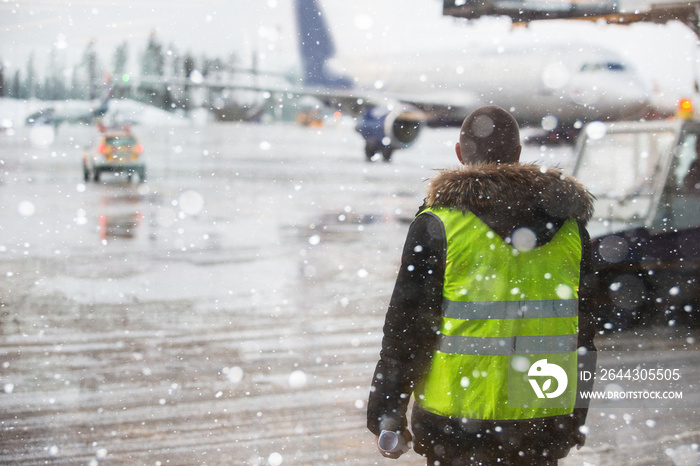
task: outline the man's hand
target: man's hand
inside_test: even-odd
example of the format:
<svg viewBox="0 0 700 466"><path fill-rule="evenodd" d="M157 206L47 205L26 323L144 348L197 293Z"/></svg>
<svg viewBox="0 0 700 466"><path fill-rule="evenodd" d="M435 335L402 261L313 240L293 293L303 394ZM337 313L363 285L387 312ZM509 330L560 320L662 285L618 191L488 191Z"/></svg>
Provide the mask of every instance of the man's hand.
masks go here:
<svg viewBox="0 0 700 466"><path fill-rule="evenodd" d="M410 449L409 445L412 440L412 436L410 432L406 429L401 432L398 448L394 451L389 452L381 449L379 446L379 436L375 436L375 443L379 452L383 456L387 458L393 459L397 459L404 453Z"/></svg>

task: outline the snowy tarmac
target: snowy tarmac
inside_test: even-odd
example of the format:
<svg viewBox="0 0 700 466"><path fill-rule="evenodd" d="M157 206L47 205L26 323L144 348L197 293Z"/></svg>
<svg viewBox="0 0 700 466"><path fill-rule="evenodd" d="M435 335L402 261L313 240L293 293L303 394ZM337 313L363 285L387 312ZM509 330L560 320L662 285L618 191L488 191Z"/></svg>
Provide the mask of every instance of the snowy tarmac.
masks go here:
<svg viewBox="0 0 700 466"><path fill-rule="evenodd" d="M0 137L0 464L223 465L421 465L425 462L412 451L397 461L381 459L365 426L365 404L380 345L383 321L406 232L434 170L454 166L457 129L427 130L413 148L395 153L393 163L364 162L363 142L350 125L307 128L289 125L213 124L206 126L134 127L145 148L148 182L139 186L108 175L100 185L82 181L81 154L96 136L96 129L63 125L55 137L23 127ZM681 369L683 401L662 408L654 401L626 408L594 401L589 416L589 437L586 446L560 463L564 465L700 465L699 366L697 331L670 328L598 338L601 360L612 365L641 354L656 367ZM573 163L568 149L527 147L523 159L568 167Z"/></svg>

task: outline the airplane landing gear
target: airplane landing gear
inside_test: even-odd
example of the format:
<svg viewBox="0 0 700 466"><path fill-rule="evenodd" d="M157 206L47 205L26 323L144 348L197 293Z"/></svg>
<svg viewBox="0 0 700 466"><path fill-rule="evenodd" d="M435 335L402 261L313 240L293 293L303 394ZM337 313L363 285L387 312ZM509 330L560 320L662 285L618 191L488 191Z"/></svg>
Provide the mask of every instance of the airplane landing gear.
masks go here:
<svg viewBox="0 0 700 466"><path fill-rule="evenodd" d="M374 156L377 154L381 154L384 162L390 162L393 154L393 148L390 146L384 146L383 144L374 142L367 141L365 146L365 150L366 160L369 162L373 161Z"/></svg>

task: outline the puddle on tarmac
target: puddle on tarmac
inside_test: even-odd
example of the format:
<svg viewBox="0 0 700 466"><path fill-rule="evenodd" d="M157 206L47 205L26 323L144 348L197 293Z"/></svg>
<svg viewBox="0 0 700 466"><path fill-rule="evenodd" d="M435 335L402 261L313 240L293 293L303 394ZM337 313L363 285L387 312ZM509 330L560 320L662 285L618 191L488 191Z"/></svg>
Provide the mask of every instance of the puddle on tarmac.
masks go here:
<svg viewBox="0 0 700 466"><path fill-rule="evenodd" d="M349 212L329 213L322 214L318 219L312 220L306 225L290 225L282 228L287 236L293 237L308 238L309 242L313 243L315 238L320 241L321 237L324 241L345 241L359 239L367 226L392 223L399 221L397 217L379 213L372 213L358 214Z"/></svg>
<svg viewBox="0 0 700 466"><path fill-rule="evenodd" d="M99 217L100 235L101 239L118 238L134 238L137 229L142 222L143 216L140 212L136 212L110 215L102 215Z"/></svg>

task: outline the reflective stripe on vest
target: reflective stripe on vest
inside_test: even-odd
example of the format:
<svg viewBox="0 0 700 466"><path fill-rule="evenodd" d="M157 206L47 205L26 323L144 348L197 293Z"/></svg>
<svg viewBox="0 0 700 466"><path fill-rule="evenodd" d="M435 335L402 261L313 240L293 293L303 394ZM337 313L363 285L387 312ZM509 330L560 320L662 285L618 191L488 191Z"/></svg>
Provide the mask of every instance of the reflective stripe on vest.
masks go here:
<svg viewBox="0 0 700 466"><path fill-rule="evenodd" d="M496 337L467 337L448 335L440 335L438 350L444 353L472 355L506 355L560 353L576 351L577 347L577 335L551 335Z"/></svg>
<svg viewBox="0 0 700 466"><path fill-rule="evenodd" d="M578 286L582 248L576 222L568 219L550 242L542 246L520 251L507 243L472 213L435 207L426 211L440 219L444 227L447 244L442 316L438 345L428 371L415 390L416 401L426 410L443 416L495 420L536 418L572 413L575 399L578 329ZM567 376L570 387L556 401L536 398L532 380L542 380L542 387L557 386L558 382L546 381L529 375L528 368L558 365Z"/></svg>
<svg viewBox="0 0 700 466"><path fill-rule="evenodd" d="M499 319L532 318L571 317L577 316L578 301L573 299L518 301L489 301L483 302L461 301L452 301L443 299L443 316L447 318L464 319L481 319L494 318Z"/></svg>

